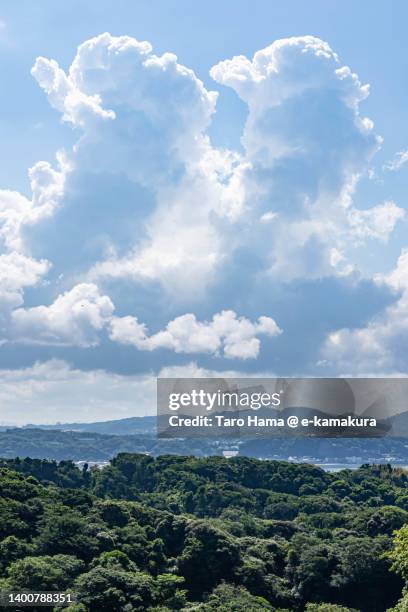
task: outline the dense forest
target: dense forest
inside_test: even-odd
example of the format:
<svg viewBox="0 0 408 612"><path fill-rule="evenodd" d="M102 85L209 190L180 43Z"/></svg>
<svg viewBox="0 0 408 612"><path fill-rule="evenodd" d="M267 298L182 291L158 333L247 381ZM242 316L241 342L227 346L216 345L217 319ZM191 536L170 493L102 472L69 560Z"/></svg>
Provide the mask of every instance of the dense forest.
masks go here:
<svg viewBox="0 0 408 612"><path fill-rule="evenodd" d="M314 466L239 457L230 459L163 456L155 459L146 455L120 454L103 470L78 469L73 463L30 459L1 460L0 472L0 549L1 591L66 591L77 593L77 601L68 607L71 612L160 611L176 610L210 612L306 610L310 612L338 612L349 610L380 612L393 608L401 612L407 610L408 596L399 604L408 574L408 518L408 475L403 469L364 465L359 469L330 474Z"/></svg>

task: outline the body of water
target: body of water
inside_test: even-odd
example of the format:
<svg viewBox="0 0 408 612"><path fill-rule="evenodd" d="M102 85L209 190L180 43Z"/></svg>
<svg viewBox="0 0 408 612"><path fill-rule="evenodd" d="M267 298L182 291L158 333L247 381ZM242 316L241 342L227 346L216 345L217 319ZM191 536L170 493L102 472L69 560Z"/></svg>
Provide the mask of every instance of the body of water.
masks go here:
<svg viewBox="0 0 408 612"><path fill-rule="evenodd" d="M331 472L337 472L346 469L357 469L362 466L360 462L355 464L351 463L316 463L314 464L326 471ZM404 469L408 469L407 465L398 464L394 463L389 463L394 467L399 467Z"/></svg>

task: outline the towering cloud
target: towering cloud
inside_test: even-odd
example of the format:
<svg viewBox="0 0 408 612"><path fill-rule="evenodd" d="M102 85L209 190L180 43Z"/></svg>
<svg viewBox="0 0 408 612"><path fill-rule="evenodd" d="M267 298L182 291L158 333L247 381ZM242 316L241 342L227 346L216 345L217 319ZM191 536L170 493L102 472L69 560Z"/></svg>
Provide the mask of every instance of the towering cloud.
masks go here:
<svg viewBox="0 0 408 612"><path fill-rule="evenodd" d="M385 204L378 208L361 211L352 206L352 196L359 177L367 171L370 161L381 141L374 133L372 121L360 114L359 105L369 95L369 85L363 85L349 67L341 65L337 56L325 42L310 36L279 40L255 54L251 61L243 55L221 62L211 70L212 77L219 83L231 87L248 106L248 116L242 139L245 150L246 169L242 178L245 190L248 216L264 240L256 241L272 272L285 278L313 277L347 271L348 267L334 265L331 256L333 247L340 252L351 250L354 237L373 236L386 239L403 213L400 208ZM376 231L379 212L386 208L389 222ZM264 223L263 231L256 225L259 221Z"/></svg>
<svg viewBox="0 0 408 612"><path fill-rule="evenodd" d="M261 343L277 342L282 328L286 337L295 337L302 322L302 310L321 307L321 279L331 279L347 301L346 282L358 284L365 245L384 246L405 211L391 199L363 209L354 197L359 180L367 174L381 140L360 108L370 89L338 57L325 41L309 36L279 40L249 58L240 55L213 66L209 87L170 53L156 56L150 43L106 33L81 43L68 70L63 70L54 59L37 58L31 72L53 107L78 136L74 146L57 152L55 164L40 160L29 172L31 195L0 190L0 273L4 269L0 301L4 341L86 349L99 344L102 357L127 345L139 352L167 348L155 354L193 353L242 359L262 357ZM211 90L215 83L232 88L248 108L240 152L215 147L208 134L219 94ZM299 322L292 317L290 329L280 319L286 314L285 291L297 303ZM325 329L333 329L328 295ZM273 300L280 303L280 314L274 313ZM346 344L346 331L340 332L341 344ZM353 311L344 325L352 327ZM400 300L390 308L401 309ZM307 297L302 283L308 283Z"/></svg>

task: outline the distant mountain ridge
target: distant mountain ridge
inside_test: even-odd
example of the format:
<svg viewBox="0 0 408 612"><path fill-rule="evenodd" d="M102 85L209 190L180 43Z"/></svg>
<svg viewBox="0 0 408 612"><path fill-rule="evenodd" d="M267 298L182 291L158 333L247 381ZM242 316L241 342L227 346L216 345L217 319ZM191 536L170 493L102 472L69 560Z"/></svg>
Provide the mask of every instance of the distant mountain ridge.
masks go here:
<svg viewBox="0 0 408 612"><path fill-rule="evenodd" d="M157 419L156 415L130 417L123 419L112 419L108 421L99 421L84 423L58 423L50 425L41 425L28 424L21 427L21 429L38 429L66 431L88 432L112 435L123 436L144 434L151 435L156 433ZM408 412L403 412L378 422L377 432L372 434L380 436L399 437L408 437ZM298 407L283 411L271 410L264 410L254 411L258 416L285 417L289 414L295 414L300 417L310 417L314 415L322 417L332 416L316 410ZM283 432L276 432L279 435L295 434L285 426ZM191 430L187 432L180 429L177 434L177 438L186 434L190 436ZM0 431L5 431L14 428L11 426L1 426ZM244 416L248 411L241 411L239 416ZM254 431L257 437L262 431ZM300 436L304 433L299 431ZM226 412L218 414L229 414ZM222 437L222 430L219 435ZM365 414L360 416L370 416ZM248 432L244 435L248 437ZM234 415L230 412L230 416Z"/></svg>
<svg viewBox="0 0 408 612"><path fill-rule="evenodd" d="M141 417L133 417L113 420L82 423L75 422L71 423L60 423L48 425L41 425L28 424L22 427L22 429L32 429L55 430L99 433L113 435L128 435L146 433L155 433L156 429L156 416L143 416ZM6 427L2 430L10 429L10 427Z"/></svg>
<svg viewBox="0 0 408 612"><path fill-rule="evenodd" d="M156 415L142 416L83 423L79 422L48 424L26 424L21 429L32 429L55 430L99 433L113 435L156 434L157 422ZM378 421L377 435L384 435L392 437L408 437L408 411ZM274 409L254 411L253 414L272 418L285 417L289 414L294 414L300 418L313 416L324 417L333 416L313 409L297 407L280 411ZM0 431L5 431L12 428L12 426L1 426ZM285 427L283 435L294 432ZM240 411L240 416L248 415L248 411ZM176 437L182 437L183 433L180 429ZM228 415L228 412L218 414ZM360 416L370 416L366 414ZM191 431L187 435L191 435Z"/></svg>
<svg viewBox="0 0 408 612"><path fill-rule="evenodd" d="M256 458L301 461L313 463L388 463L408 465L408 412L394 416L388 423L389 434L372 438L312 437L283 435L274 438L263 435L245 436L235 438L227 437L198 438L184 437L173 439L156 438L156 416L131 417L123 419L86 423L60 423L53 425L27 425L23 427L0 427L0 458L26 457L81 461L105 461L121 452L146 453L155 456L168 454L201 456L220 455L227 451L237 452L241 455ZM300 410L298 416L304 413Z"/></svg>

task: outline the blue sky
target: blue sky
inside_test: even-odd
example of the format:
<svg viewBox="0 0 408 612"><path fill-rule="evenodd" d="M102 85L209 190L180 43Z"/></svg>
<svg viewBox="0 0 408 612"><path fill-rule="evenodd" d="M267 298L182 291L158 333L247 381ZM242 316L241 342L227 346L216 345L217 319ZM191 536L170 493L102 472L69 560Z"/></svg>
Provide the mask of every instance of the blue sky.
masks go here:
<svg viewBox="0 0 408 612"><path fill-rule="evenodd" d="M3 422L45 422L112 418L153 411L154 377L158 374L340 375L405 374L408 333L408 258L406 185L408 174L408 60L406 34L408 7L404 1L368 3L323 1L301 2L103 2L3 2L0 8L0 74L3 85L0 107L0 237L1 405Z"/></svg>

